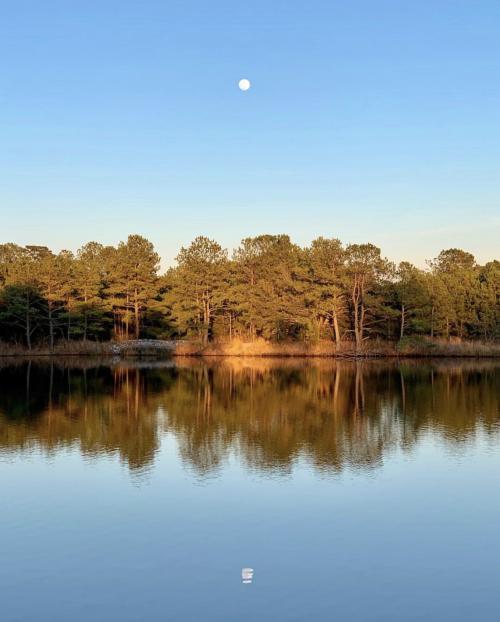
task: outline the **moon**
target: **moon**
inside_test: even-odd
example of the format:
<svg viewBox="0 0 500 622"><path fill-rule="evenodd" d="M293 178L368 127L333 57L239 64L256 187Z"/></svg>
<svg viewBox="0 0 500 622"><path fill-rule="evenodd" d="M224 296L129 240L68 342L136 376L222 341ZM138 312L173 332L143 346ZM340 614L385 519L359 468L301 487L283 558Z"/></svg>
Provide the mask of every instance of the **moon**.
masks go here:
<svg viewBox="0 0 500 622"><path fill-rule="evenodd" d="M251 84L249 80L245 78L241 79L240 79L238 83L238 86L241 91L248 91L251 86Z"/></svg>

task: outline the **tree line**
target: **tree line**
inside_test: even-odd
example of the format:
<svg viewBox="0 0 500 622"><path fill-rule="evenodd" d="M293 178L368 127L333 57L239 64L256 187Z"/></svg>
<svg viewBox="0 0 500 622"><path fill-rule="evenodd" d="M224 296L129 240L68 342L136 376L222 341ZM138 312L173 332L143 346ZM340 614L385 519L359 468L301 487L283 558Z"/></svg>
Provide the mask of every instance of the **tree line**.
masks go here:
<svg viewBox="0 0 500 622"><path fill-rule="evenodd" d="M500 338L500 263L497 259L480 266L472 254L459 249L444 250L422 270L406 261L396 265L385 258L378 247L370 243L344 245L337 239L319 237L305 248L293 243L288 235L263 235L244 239L231 255L216 241L200 236L177 254L176 265L161 274L160 259L151 242L139 235L130 235L126 241L110 247L91 241L74 253L66 250L56 253L44 246L20 246L10 243L0 245L0 340L25 344L28 349L41 342L53 348L57 341L151 338L188 338L207 342L219 339L330 340L337 344L351 340L359 349L368 338L397 341L413 336L492 340Z"/></svg>

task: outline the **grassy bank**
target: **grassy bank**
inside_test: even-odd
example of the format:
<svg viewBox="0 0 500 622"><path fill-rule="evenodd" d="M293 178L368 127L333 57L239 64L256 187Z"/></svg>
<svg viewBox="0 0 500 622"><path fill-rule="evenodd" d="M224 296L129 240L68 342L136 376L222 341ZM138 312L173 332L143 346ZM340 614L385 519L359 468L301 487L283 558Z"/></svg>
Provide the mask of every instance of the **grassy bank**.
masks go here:
<svg viewBox="0 0 500 622"><path fill-rule="evenodd" d="M331 342L324 341L315 343L301 342L292 342L274 343L259 339L252 341L232 340L204 345L198 342L181 340L177 341L170 350L156 350L145 347L130 347L117 355L116 342L75 341L57 343L52 352L47 346L40 345L30 350L21 345L0 342L0 356L8 357L23 356L41 357L48 356L118 356L125 357L152 356L162 358L170 356L245 357L324 357L351 358L409 358L430 357L473 358L500 357L500 342L460 341L452 341L424 338L408 338L399 342L375 341L366 341L361 349L356 349L352 342L344 342L337 347Z"/></svg>
<svg viewBox="0 0 500 622"><path fill-rule="evenodd" d="M0 356L10 357L15 356L30 356L34 357L55 356L107 356L113 354L112 350L113 342L77 341L65 342L56 343L52 352L48 346L42 344L34 346L30 350L23 345L0 342Z"/></svg>
<svg viewBox="0 0 500 622"><path fill-rule="evenodd" d="M297 342L273 343L262 340L247 342L239 340L213 343L206 345L199 344L192 342L179 342L175 351L175 355L186 356L218 356L297 357L375 358L396 357L404 358L408 357L461 357L465 358L494 357L500 357L500 342L485 342L473 341L451 342L442 340L420 339L406 339L397 343L382 341L366 341L362 348L356 349L352 342L344 342L337 347L331 342L319 342L315 343Z"/></svg>

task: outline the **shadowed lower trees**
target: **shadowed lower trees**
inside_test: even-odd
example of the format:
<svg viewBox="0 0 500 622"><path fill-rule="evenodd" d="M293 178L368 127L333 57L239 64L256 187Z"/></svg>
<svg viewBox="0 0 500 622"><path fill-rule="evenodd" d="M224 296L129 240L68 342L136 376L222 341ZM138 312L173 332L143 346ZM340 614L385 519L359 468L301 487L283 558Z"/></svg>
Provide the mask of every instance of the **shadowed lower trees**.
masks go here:
<svg viewBox="0 0 500 622"><path fill-rule="evenodd" d="M2 326L4 335L15 341L23 341L30 352L32 348L32 338L36 331L40 329L42 317L42 310L44 302L37 288L29 284L12 284L4 287L0 296L0 323Z"/></svg>

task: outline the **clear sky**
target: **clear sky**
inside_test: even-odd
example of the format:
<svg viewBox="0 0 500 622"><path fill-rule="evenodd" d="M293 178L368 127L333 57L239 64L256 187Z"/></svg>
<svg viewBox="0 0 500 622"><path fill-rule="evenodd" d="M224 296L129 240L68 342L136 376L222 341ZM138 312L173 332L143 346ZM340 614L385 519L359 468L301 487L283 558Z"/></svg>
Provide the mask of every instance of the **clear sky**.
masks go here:
<svg viewBox="0 0 500 622"><path fill-rule="evenodd" d="M342 238L345 242L374 241L392 260L409 259L420 265L443 248L458 246L474 253L481 262L500 256L500 1L414 0L254 0L246 2L235 0L88 0L76 2L5 0L0 4L0 183L1 241L47 244L56 250L76 247L91 239L113 244L134 232L150 238L168 265L181 247L198 234L209 235L231 249L242 237L264 233L288 233L302 245L320 235ZM252 88L244 94L236 86L242 76L252 80Z"/></svg>

